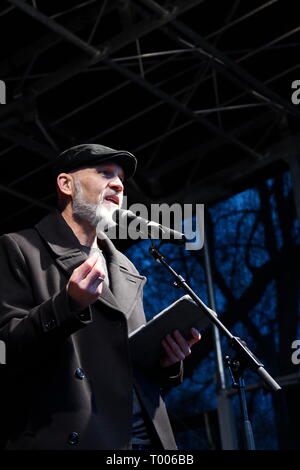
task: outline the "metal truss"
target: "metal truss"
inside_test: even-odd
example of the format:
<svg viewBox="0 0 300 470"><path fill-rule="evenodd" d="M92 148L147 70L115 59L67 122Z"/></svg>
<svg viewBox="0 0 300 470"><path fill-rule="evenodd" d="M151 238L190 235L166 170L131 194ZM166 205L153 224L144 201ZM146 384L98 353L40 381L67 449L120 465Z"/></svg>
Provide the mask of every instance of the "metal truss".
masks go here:
<svg viewBox="0 0 300 470"><path fill-rule="evenodd" d="M133 85L153 98L152 102L106 126L102 125L98 133L83 137L87 141L102 141L154 113L167 108L173 111L162 129L157 125L156 135L149 137L146 132L143 141L138 144L132 143L129 147L136 152L147 151L147 161L144 166L151 180L180 168L187 163L193 163L193 172L198 170L206 154L216 151L225 141L240 151L240 163L203 178L202 183L208 182L206 194L208 199L211 178L218 182L223 171L235 171L234 179L248 172L237 169L251 165L250 171L267 164L266 154L257 148L257 141L251 143L242 137L255 129L261 129L261 142L266 141L280 116L287 115L296 120L300 118L298 108L268 85L277 83L298 68L298 64L282 69L268 80L259 80L254 72L241 64L253 60L263 52L283 47L289 50L290 45L283 42L299 33L300 28L292 22L289 30L267 38L257 47L236 50L234 59L219 48L221 38L242 24L253 20L279 4L279 0L266 1L246 12L239 13L241 1L232 2L222 25L203 35L190 25L187 14L208 3L204 0L190 0L158 3L152 0L118 1L109 2L105 0L100 4L94 0L83 1L70 8L64 8L63 2L59 10L50 15L43 13L38 4L31 4L22 0L8 0L11 6L0 10L0 21L13 15L20 10L45 28L45 34L35 41L16 50L11 57L0 60L0 78L7 77L8 83L16 82L14 97L7 105L0 107L0 134L3 139L0 155L6 158L21 146L41 157L41 171L68 142L73 143L75 138L67 133L72 121L96 106L101 110L105 102L132 89ZM84 78L114 73L119 77L119 81L101 92L95 88L95 95L79 104L74 101L74 106L53 119L47 117L47 109L40 106L40 100L80 74ZM179 133L184 133L196 124L206 137L205 141L165 161L159 157L163 146ZM77 53L58 70L49 67L49 72L39 72L39 60L69 42ZM122 28L114 36L97 43L98 33L110 16L118 14ZM255 124L251 115L238 125L234 121L228 126L228 114L255 112L259 114ZM13 186L40 172L38 167L34 172L26 172L7 185L7 192L20 196ZM161 37L169 40L170 48L163 45L161 50L157 41L149 52L149 46L145 49L143 39ZM200 91L211 87L213 99L201 106L197 97ZM221 76L232 86L231 97L224 99L220 87ZM162 72L168 65L178 71L169 75ZM170 82L177 85L172 92L166 92ZM77 141L82 141L82 137L78 134ZM7 140L13 144L5 147ZM6 186L2 185L0 190L5 191ZM196 188L190 187L189 193Z"/></svg>

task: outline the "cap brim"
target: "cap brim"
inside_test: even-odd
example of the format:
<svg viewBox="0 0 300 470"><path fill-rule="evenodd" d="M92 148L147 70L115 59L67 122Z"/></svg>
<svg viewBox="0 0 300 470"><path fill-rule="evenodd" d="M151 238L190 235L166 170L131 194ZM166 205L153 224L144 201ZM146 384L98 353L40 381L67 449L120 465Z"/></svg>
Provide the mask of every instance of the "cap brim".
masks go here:
<svg viewBox="0 0 300 470"><path fill-rule="evenodd" d="M135 173L137 165L137 161L135 156L129 152L125 151L116 151L105 155L91 155L87 158L80 162L75 159L63 165L57 165L54 169L54 176L57 176L59 173L66 172L66 173L77 170L81 168L89 167L104 163L108 161L113 161L120 166L123 170L125 179L132 178Z"/></svg>

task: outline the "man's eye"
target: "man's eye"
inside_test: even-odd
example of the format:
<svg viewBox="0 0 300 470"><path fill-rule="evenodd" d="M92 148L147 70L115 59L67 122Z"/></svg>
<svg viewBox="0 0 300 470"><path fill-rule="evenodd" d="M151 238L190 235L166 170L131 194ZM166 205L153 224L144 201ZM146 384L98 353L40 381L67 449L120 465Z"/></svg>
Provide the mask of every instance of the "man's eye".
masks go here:
<svg viewBox="0 0 300 470"><path fill-rule="evenodd" d="M109 178L113 178L113 177L117 176L114 171L108 170L99 170L99 173L103 175L104 177ZM124 178L119 175L118 175L121 181L123 184Z"/></svg>
<svg viewBox="0 0 300 470"><path fill-rule="evenodd" d="M112 172L108 170L102 170L99 172L105 176L110 177L112 176Z"/></svg>

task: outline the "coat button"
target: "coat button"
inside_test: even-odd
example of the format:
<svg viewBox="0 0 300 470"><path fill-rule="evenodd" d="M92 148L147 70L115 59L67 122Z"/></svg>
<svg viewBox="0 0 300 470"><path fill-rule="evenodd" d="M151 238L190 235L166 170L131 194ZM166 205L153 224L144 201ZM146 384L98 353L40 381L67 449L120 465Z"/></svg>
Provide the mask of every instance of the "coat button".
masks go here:
<svg viewBox="0 0 300 470"><path fill-rule="evenodd" d="M75 445L79 443L79 434L76 432L72 432L71 434L70 432L68 439L68 443L71 445Z"/></svg>
<svg viewBox="0 0 300 470"><path fill-rule="evenodd" d="M82 370L84 369L78 368L75 371L75 376L80 379L82 380L82 379L86 378L86 375L84 371Z"/></svg>

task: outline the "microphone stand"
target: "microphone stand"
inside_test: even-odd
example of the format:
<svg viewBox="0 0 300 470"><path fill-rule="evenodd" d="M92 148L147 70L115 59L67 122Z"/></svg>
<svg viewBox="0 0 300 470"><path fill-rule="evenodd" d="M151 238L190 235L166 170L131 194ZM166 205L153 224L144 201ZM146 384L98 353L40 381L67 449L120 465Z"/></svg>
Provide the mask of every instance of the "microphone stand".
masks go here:
<svg viewBox="0 0 300 470"><path fill-rule="evenodd" d="M155 260L163 265L171 274L175 280L173 284L177 288L181 288L191 297L212 323L226 335L232 348L236 354L235 359L230 359L227 355L226 360L233 382L232 387L238 389L243 425L243 431L246 449L254 451L255 447L251 424L248 417L247 404L245 394L245 389L243 373L246 368L250 369L260 376L264 383L273 391L278 391L282 389L279 385L265 369L263 364L252 352L248 347L246 342L231 333L219 319L210 310L201 300L187 283L185 279L172 268L158 249L165 241L161 241L157 249L151 239L152 246L149 249L149 253Z"/></svg>

